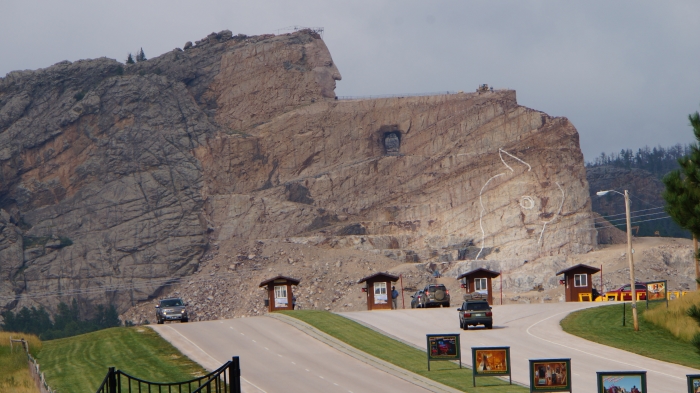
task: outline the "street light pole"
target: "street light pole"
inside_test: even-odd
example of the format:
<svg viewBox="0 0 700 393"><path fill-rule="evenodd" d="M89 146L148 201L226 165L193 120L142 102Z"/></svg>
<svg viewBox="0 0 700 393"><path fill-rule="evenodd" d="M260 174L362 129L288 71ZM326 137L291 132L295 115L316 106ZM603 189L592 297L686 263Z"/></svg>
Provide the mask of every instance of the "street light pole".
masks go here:
<svg viewBox="0 0 700 393"><path fill-rule="evenodd" d="M636 303L637 303L636 294L636 285L634 271L631 226L630 207L628 190L625 190L624 194L614 190L598 191L597 196L602 196L611 191L624 196L625 200L627 231L627 250L630 273L631 289L631 294L633 321L634 330L637 331L639 330L637 310Z"/></svg>
<svg viewBox="0 0 700 393"><path fill-rule="evenodd" d="M636 294L636 283L635 278L633 257L632 240L631 228L630 207L628 190L625 190L624 196L625 198L626 215L627 227L628 258L629 264L631 285L632 309L634 330L638 331L639 329L636 302L637 301Z"/></svg>

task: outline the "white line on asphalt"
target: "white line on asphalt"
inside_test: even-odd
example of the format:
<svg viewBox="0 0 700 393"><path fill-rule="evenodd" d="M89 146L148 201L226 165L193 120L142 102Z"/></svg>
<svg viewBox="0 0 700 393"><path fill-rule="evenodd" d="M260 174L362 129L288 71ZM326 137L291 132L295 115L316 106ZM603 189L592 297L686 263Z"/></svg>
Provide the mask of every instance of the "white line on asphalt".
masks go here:
<svg viewBox="0 0 700 393"><path fill-rule="evenodd" d="M532 325L526 329L527 334L535 338L557 345L561 346L565 348L573 350L593 356L599 358L604 359L628 366L635 367L642 369L646 369L646 367L636 365L601 356L591 353L559 343L542 338L530 333L530 329L538 324L554 317L558 315L567 313L571 313L573 311L565 311L552 315L537 322ZM656 373L677 379L684 380L687 378L683 378L657 371L653 370L647 370L653 373Z"/></svg>
<svg viewBox="0 0 700 393"><path fill-rule="evenodd" d="M297 364L295 362L290 362L295 365Z"/></svg>
<svg viewBox="0 0 700 393"><path fill-rule="evenodd" d="M309 369L305 369L305 371L309 372Z"/></svg>
<svg viewBox="0 0 700 393"><path fill-rule="evenodd" d="M266 350L269 350L269 348L265 347Z"/></svg>
<svg viewBox="0 0 700 393"><path fill-rule="evenodd" d="M166 326L171 329L181 336L197 348L216 362L221 362L215 358L205 351L200 347L178 331L170 326ZM268 393L266 391L257 386L251 382L242 377L241 376L241 380L242 380L264 393Z"/></svg>
<svg viewBox="0 0 700 393"><path fill-rule="evenodd" d="M282 355L278 354L279 357L282 357Z"/></svg>
<svg viewBox="0 0 700 393"><path fill-rule="evenodd" d="M251 340L251 341L256 343L256 341L255 340Z"/></svg>

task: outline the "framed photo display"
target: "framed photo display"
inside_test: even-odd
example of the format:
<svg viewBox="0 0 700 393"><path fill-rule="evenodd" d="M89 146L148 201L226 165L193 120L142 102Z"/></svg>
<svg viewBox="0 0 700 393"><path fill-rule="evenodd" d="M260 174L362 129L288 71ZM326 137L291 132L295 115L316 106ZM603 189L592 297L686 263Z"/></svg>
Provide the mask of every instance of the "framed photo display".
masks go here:
<svg viewBox="0 0 700 393"><path fill-rule="evenodd" d="M649 302L661 301L665 301L668 308L668 291L667 280L659 281L648 282L646 285L646 303L648 308Z"/></svg>
<svg viewBox="0 0 700 393"><path fill-rule="evenodd" d="M648 393L646 385L646 371L599 371L597 374L598 393L618 392L616 391L631 393Z"/></svg>
<svg viewBox="0 0 700 393"><path fill-rule="evenodd" d="M459 360L461 369L461 359L460 338L460 334L426 334L427 346L428 370L430 370L430 361L441 360Z"/></svg>
<svg viewBox="0 0 700 393"><path fill-rule="evenodd" d="M510 356L510 347L472 347L473 381L473 385L476 386L476 378L487 376L509 376L511 385L512 383Z"/></svg>
<svg viewBox="0 0 700 393"><path fill-rule="evenodd" d="M530 392L571 392L571 361L569 357L565 359L529 359L530 371Z"/></svg>
<svg viewBox="0 0 700 393"><path fill-rule="evenodd" d="M688 389L688 393L700 393L700 374L695 374L691 375L687 375Z"/></svg>

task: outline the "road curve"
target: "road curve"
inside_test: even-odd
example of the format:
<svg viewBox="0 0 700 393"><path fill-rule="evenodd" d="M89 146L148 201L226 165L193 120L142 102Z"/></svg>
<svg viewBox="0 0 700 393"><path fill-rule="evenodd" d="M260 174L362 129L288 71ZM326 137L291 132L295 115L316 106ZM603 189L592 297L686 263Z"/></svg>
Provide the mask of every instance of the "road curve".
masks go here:
<svg viewBox="0 0 700 393"><path fill-rule="evenodd" d="M463 358L463 363L471 365L471 346L510 346L513 380L529 386L528 359L549 358L571 358L573 391L592 392L596 386L596 371L647 370L647 384L649 392L686 392L686 374L699 374L699 370L656 360L588 341L566 333L561 329L559 322L572 311L597 305L589 303L548 303L544 304L519 304L494 306L494 330L473 327L466 331L460 330L456 308L415 309L365 312L348 312L339 314L376 328L423 349L426 345L426 334L460 333Z"/></svg>
<svg viewBox="0 0 700 393"><path fill-rule="evenodd" d="M409 392L426 393L425 389L375 368L343 353L276 319L265 317L253 317L215 321L188 323L167 323L163 325L151 325L152 328L186 355L211 371L215 369L233 356L240 356L243 393L300 391L326 393L356 393L376 391L387 392Z"/></svg>

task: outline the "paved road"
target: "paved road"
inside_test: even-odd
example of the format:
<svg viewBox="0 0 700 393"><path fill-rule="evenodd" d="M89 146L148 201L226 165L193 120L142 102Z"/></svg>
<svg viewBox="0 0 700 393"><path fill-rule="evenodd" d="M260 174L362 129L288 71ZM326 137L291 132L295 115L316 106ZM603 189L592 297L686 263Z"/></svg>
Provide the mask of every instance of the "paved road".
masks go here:
<svg viewBox="0 0 700 393"><path fill-rule="evenodd" d="M659 361L584 340L566 333L560 328L559 321L572 311L592 306L590 303L548 303L550 304L506 305L494 307L494 329L471 328L468 332L460 330L456 308L446 308L341 313L345 316L375 327L413 345L425 348L427 334L460 333L463 358L463 362L471 365L471 346L510 346L513 380L525 384L529 384L528 359L547 358L571 358L573 391L594 392L596 385L596 371L646 370L648 390L652 392L683 392L687 390L686 374L699 374L699 370Z"/></svg>
<svg viewBox="0 0 700 393"><path fill-rule="evenodd" d="M325 393L362 392L426 392L426 390L373 367L343 353L313 338L288 324L268 316L182 324L176 323L152 326L155 330L189 357L210 370L216 369L233 356L240 356L243 393L300 391Z"/></svg>

